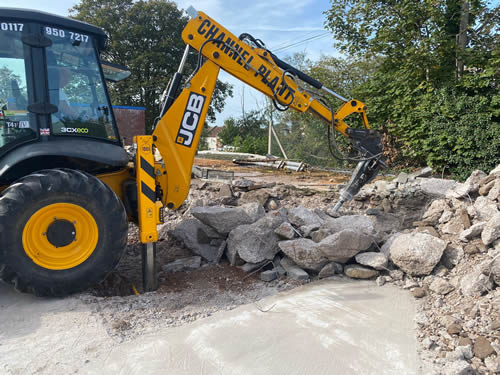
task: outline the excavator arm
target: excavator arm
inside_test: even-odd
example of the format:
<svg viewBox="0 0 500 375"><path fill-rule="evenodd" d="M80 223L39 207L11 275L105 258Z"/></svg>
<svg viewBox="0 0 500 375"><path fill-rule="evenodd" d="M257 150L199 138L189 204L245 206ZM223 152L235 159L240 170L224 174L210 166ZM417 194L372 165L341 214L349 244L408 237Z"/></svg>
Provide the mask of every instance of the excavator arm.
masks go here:
<svg viewBox="0 0 500 375"><path fill-rule="evenodd" d="M366 113L366 106L358 100L347 99L327 88L323 84L283 61L266 49L262 42L247 34L236 36L203 12L198 12L191 7L187 10L191 18L181 35L187 45L178 71L174 76L166 92L159 120L151 136L135 136L136 152L137 185L140 238L144 244L154 244L158 239L156 225L162 222L164 205L170 209L176 209L183 203L189 191L192 167L197 148L220 68L271 98L279 110L293 109L300 112L309 112L329 125L329 136L334 129L348 138L353 148L358 151L358 166L334 209L339 210L342 203L352 198L364 184L374 178L380 167L384 165L380 137L376 132L370 129ZM185 62L191 48L199 52L198 65L179 94ZM308 86L339 99L345 103L336 112L323 100L310 90ZM351 129L344 120L356 112L361 118L363 129ZM154 289L153 275L155 270L145 270L145 290ZM151 259L154 253L152 246L144 246L150 253L144 253L143 264L155 266ZM161 158L155 158L155 150L159 151Z"/></svg>

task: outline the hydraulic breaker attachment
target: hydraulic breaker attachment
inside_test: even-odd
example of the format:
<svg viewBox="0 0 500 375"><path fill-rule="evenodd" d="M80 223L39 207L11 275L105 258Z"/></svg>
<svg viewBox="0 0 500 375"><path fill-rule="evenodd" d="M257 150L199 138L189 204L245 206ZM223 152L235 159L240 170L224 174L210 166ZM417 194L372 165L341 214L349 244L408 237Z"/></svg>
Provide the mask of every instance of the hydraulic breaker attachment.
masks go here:
<svg viewBox="0 0 500 375"><path fill-rule="evenodd" d="M380 168L381 164L378 159L372 159L359 162L356 168L353 173L349 182L346 187L342 191L339 200L335 205L333 209L336 213L344 203L353 199L354 196L360 191L361 187L372 180L377 174Z"/></svg>

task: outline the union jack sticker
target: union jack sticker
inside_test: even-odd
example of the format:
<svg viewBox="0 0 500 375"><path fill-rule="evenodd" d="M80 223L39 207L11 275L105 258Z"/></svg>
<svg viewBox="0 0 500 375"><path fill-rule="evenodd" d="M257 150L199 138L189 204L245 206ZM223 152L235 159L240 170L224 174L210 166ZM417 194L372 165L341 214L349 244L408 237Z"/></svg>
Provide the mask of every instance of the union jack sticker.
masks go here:
<svg viewBox="0 0 500 375"><path fill-rule="evenodd" d="M40 136L49 136L50 134L50 128L40 128Z"/></svg>

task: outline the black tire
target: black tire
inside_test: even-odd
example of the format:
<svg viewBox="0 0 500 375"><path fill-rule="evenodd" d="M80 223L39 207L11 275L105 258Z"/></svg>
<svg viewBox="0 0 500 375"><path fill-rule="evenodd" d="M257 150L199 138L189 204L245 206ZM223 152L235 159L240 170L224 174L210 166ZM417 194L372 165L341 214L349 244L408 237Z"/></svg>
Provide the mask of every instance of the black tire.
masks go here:
<svg viewBox="0 0 500 375"><path fill-rule="evenodd" d="M0 196L0 279L14 286L18 291L31 293L42 296L61 296L85 290L93 284L102 280L118 263L127 243L128 222L126 213L122 202L110 188L97 178L84 172L68 169L51 169L39 171L23 177L4 190ZM83 207L92 217L97 225L98 233L97 244L89 257L81 263L71 268L59 270L50 269L38 265L28 256L23 246L23 233L25 226L32 215L42 208L55 203L69 203Z"/></svg>

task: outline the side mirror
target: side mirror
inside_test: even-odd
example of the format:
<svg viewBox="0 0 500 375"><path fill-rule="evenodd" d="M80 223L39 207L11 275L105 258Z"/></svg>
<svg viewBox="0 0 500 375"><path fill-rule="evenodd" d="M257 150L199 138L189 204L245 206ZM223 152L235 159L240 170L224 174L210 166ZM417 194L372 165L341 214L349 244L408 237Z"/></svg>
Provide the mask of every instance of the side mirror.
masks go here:
<svg viewBox="0 0 500 375"><path fill-rule="evenodd" d="M108 62L102 60L101 64L103 71L105 79L113 82L117 82L125 79L129 77L131 73L128 67Z"/></svg>

